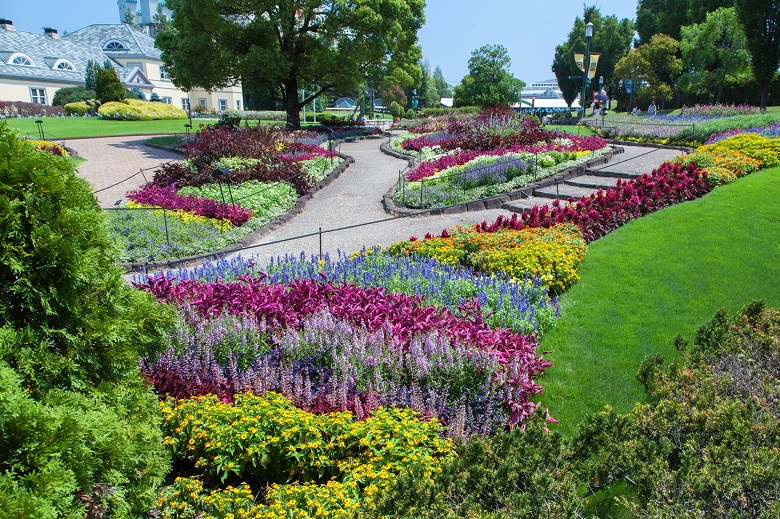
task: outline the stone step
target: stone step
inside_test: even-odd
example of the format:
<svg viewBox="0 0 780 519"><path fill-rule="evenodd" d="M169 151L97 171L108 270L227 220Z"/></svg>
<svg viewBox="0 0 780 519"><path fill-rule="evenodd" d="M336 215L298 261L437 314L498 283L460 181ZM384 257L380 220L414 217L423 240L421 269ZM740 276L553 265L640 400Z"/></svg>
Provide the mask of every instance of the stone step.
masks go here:
<svg viewBox="0 0 780 519"><path fill-rule="evenodd" d="M565 181L565 184L570 186L579 187L597 190L598 189L606 189L614 187L620 178L592 175L587 174L580 176L571 178Z"/></svg>
<svg viewBox="0 0 780 519"><path fill-rule="evenodd" d="M532 207L536 205L539 206L548 205L552 202L549 198L533 197L521 198L504 203L501 208L508 211L520 213L530 211Z"/></svg>
<svg viewBox="0 0 780 519"><path fill-rule="evenodd" d="M630 172L622 171L614 171L610 170L611 165L606 165L605 167L597 169L591 170L586 170L586 175L610 178L617 178L630 179L639 176L639 174Z"/></svg>
<svg viewBox="0 0 780 519"><path fill-rule="evenodd" d="M559 183L558 186L554 185L539 189L534 190L534 196L537 197L552 199L559 199L566 200L571 197L575 199L578 199L584 196L588 196L598 190L581 187L568 185L565 183Z"/></svg>

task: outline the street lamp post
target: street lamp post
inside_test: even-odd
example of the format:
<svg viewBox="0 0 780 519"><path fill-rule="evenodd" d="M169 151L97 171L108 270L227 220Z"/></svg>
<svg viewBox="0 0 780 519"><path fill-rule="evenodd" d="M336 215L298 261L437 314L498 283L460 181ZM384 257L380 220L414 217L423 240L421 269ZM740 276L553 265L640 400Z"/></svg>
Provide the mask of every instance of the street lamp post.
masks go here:
<svg viewBox="0 0 780 519"><path fill-rule="evenodd" d="M585 104L586 88L590 63L590 46L593 33L593 25L590 21L586 26L586 49L583 66L584 70L583 75L581 97L581 115L580 120L584 119L585 115Z"/></svg>

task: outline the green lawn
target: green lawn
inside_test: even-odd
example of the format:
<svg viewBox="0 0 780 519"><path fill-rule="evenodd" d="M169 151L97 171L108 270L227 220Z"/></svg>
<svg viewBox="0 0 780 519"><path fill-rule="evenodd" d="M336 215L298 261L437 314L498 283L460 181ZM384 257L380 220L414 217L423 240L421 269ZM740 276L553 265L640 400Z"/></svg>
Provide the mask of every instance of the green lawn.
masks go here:
<svg viewBox="0 0 780 519"><path fill-rule="evenodd" d="M561 317L555 328L543 338L541 349L555 352L549 357L554 364L541 381L545 388L542 403L561 424L562 433L570 433L585 414L600 411L607 403L621 412L629 411L636 402L644 399L644 391L635 377L642 359L647 355L661 353L668 359L676 357L673 340L677 333L690 340L697 327L710 319L716 310L726 307L732 314L753 299L762 299L770 306L780 306L780 209L776 197L780 190L780 167L754 174L717 189L701 199L675 206L634 221L590 245L580 269L581 280L561 297Z"/></svg>
<svg viewBox="0 0 780 519"><path fill-rule="evenodd" d="M122 121L104 120L93 117L89 118L78 117L70 118L45 117L40 119L32 118L10 118L5 120L11 128L19 129L23 135L38 138L39 132L35 120L41 120L46 139L51 140L57 140L82 137L95 137L125 135L144 135L185 133L185 124L189 124L188 119L147 121ZM193 127L197 130L200 124L213 124L216 120L193 119Z"/></svg>

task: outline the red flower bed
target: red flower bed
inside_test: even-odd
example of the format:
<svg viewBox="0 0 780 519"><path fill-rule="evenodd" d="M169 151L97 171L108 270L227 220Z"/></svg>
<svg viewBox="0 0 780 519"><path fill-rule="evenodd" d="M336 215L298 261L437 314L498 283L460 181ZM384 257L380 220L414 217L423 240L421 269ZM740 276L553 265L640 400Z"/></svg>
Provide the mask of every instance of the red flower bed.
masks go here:
<svg viewBox="0 0 780 519"><path fill-rule="evenodd" d="M150 182L138 189L129 192L127 196L130 200L143 205L160 207L170 210L184 210L205 217L223 219L228 219L234 226L239 226L248 221L252 216L252 210L236 205L225 204L206 198L202 198L177 194L175 186L160 187Z"/></svg>
<svg viewBox="0 0 780 519"><path fill-rule="evenodd" d="M566 204L561 204L560 200L553 200L552 207L544 206L534 206L531 211L520 216L516 212L511 218L500 216L491 224L484 222L475 226L478 232L492 232L507 228L518 230L527 227L549 227L561 223L573 223L579 226L586 240L591 242L618 228L633 219L678 203L699 198L713 189L707 180L707 173L693 163L686 166L667 162L652 172L628 181L619 180L615 187L576 200L571 197ZM445 230L441 236L446 237L449 233Z"/></svg>

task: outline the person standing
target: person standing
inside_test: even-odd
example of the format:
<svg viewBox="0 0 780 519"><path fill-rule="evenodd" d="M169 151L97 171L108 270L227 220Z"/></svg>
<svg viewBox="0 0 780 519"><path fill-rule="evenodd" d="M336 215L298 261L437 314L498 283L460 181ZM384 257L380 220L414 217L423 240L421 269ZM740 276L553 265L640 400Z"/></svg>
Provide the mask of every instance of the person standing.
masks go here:
<svg viewBox="0 0 780 519"><path fill-rule="evenodd" d="M649 116L653 116L656 115L656 105L654 99L648 107L648 114Z"/></svg>

